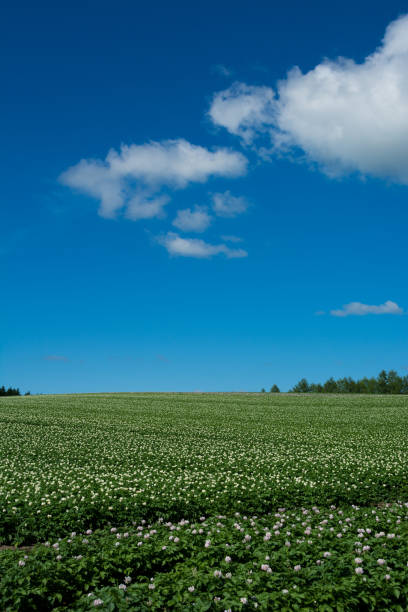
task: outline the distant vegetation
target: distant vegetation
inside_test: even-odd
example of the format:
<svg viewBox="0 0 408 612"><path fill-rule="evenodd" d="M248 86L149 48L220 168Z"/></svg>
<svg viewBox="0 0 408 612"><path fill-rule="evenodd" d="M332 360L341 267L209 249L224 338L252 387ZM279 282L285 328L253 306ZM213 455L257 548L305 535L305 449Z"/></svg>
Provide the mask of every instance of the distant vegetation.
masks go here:
<svg viewBox="0 0 408 612"><path fill-rule="evenodd" d="M395 370L388 371L382 370L376 378L364 378L357 380L347 377L336 380L333 378L328 379L325 383L309 383L304 377L288 392L297 393L337 393L341 394L346 393L379 394L408 394L408 375L403 377L399 376Z"/></svg>
<svg viewBox="0 0 408 612"><path fill-rule="evenodd" d="M20 391L18 388L14 388L10 387L7 389L3 386L1 387L0 388L0 396L10 396L21 395Z"/></svg>

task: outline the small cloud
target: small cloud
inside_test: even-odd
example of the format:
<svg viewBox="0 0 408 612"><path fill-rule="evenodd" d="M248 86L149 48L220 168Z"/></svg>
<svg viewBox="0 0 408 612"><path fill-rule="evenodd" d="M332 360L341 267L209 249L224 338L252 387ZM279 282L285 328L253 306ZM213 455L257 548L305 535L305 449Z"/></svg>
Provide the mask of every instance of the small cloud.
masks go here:
<svg viewBox="0 0 408 612"><path fill-rule="evenodd" d="M165 247L170 255L175 256L189 257L205 259L219 254L223 254L228 258L240 258L247 257L248 253L242 249L232 249L224 244L213 245L200 239L184 238L173 232L169 232L164 236L157 239L160 244Z"/></svg>
<svg viewBox="0 0 408 612"><path fill-rule="evenodd" d="M377 305L369 305L358 302L353 302L343 305L343 309L331 310L330 313L332 316L343 317L354 315L361 316L372 314L379 315L383 314L402 315L404 310L398 306L395 302L388 300L383 304Z"/></svg>
<svg viewBox="0 0 408 612"><path fill-rule="evenodd" d="M56 355L47 355L43 357L43 360L57 362L68 362L69 360L66 356Z"/></svg>
<svg viewBox="0 0 408 612"><path fill-rule="evenodd" d="M232 235L223 235L222 234L221 239L226 242L231 242L236 243L243 242L243 239L239 237Z"/></svg>
<svg viewBox="0 0 408 612"><path fill-rule="evenodd" d="M232 134L240 137L245 144L249 145L262 132L269 132L274 123L276 114L276 105L275 92L268 86L253 86L238 82L227 89L214 95L208 114L209 118L216 126L223 127Z"/></svg>
<svg viewBox="0 0 408 612"><path fill-rule="evenodd" d="M176 217L172 223L174 226L183 231L202 232L206 230L209 226L211 224L212 218L208 213L208 209L203 206L195 206L193 211L189 208L178 211Z"/></svg>
<svg viewBox="0 0 408 612"><path fill-rule="evenodd" d="M219 75L227 78L232 76L234 73L234 71L223 64L217 64L212 67L212 72Z"/></svg>
<svg viewBox="0 0 408 612"><path fill-rule="evenodd" d="M212 196L214 212L217 216L231 218L243 213L247 210L250 204L244 196L234 196L228 191L222 193L216 193Z"/></svg>
<svg viewBox="0 0 408 612"><path fill-rule="evenodd" d="M326 314L327 313L323 310L319 310L315 312L315 315L320 316L322 316Z"/></svg>

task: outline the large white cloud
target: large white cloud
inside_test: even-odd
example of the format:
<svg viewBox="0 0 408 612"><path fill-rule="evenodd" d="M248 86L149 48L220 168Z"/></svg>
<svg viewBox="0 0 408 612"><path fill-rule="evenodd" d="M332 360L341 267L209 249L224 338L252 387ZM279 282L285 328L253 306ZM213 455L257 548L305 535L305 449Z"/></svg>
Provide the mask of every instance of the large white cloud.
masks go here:
<svg viewBox="0 0 408 612"><path fill-rule="evenodd" d="M243 249L233 249L224 244L213 245L200 239L192 238L184 238L173 232L169 232L164 236L158 238L159 243L165 247L170 255L188 257L199 258L203 259L213 257L214 255L223 254L228 258L238 258L247 257L247 252Z"/></svg>
<svg viewBox="0 0 408 612"><path fill-rule="evenodd" d="M160 192L163 188L182 189L192 182L204 183L211 177L238 177L246 172L247 160L241 153L224 148L211 151L202 146L194 145L182 139L159 142L152 142L140 145L122 146L119 152L111 150L104 161L91 159L83 160L63 173L59 178L62 183L100 200L99 214L104 217L111 218L120 210L127 207L127 217L134 219L160 216L168 199Z"/></svg>
<svg viewBox="0 0 408 612"><path fill-rule="evenodd" d="M226 128L230 133L240 136L247 145L257 137L268 132L272 151L276 153L299 152L309 160L318 163L327 174L336 175L353 172L387 179L408 185L408 16L402 16L388 26L382 44L360 64L351 59L339 58L334 61L326 60L304 75L298 67L291 70L285 79L278 83L277 94L269 87L253 87L237 83L227 90L215 94L209 113L213 122Z"/></svg>
<svg viewBox="0 0 408 612"><path fill-rule="evenodd" d="M388 299L387 301L379 305L370 305L358 302L352 302L344 305L342 309L335 310L331 310L330 313L332 316L343 317L354 315L361 316L372 314L378 315L383 314L401 315L403 312L402 308L398 306L398 304Z"/></svg>

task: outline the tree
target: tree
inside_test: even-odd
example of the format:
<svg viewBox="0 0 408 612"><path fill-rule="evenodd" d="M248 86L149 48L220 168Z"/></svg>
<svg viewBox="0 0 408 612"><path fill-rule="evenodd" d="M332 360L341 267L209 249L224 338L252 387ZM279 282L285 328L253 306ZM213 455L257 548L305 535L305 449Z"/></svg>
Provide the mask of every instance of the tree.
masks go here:
<svg viewBox="0 0 408 612"><path fill-rule="evenodd" d="M377 378L377 383L378 393L383 394L384 394L389 392L388 381L388 375L386 371L382 370L379 374Z"/></svg>
<svg viewBox="0 0 408 612"><path fill-rule="evenodd" d="M334 393L338 392L338 389L337 384L333 377L332 377L326 381L323 386L323 391L326 393Z"/></svg>
<svg viewBox="0 0 408 612"><path fill-rule="evenodd" d="M302 378L293 388L291 391L295 393L309 393L310 389L309 384L305 378Z"/></svg>
<svg viewBox="0 0 408 612"><path fill-rule="evenodd" d="M20 395L20 391L18 388L14 388L10 387L7 389L4 386L0 387L0 396L11 396Z"/></svg>
<svg viewBox="0 0 408 612"><path fill-rule="evenodd" d="M311 383L309 386L309 392L312 393L322 393L323 391L323 386L319 383Z"/></svg>
<svg viewBox="0 0 408 612"><path fill-rule="evenodd" d="M266 392L265 388L262 388L261 391L261 393L266 393Z"/></svg>
<svg viewBox="0 0 408 612"><path fill-rule="evenodd" d="M403 377L401 381L401 393L404 394L408 394L408 375L407 375Z"/></svg>
<svg viewBox="0 0 408 612"><path fill-rule="evenodd" d="M271 387L270 392L273 393L280 393L280 391L279 387L275 384Z"/></svg>
<svg viewBox="0 0 408 612"><path fill-rule="evenodd" d="M402 378L398 375L396 371L392 370L391 369L388 373L388 392L392 394L400 394L401 392L402 382Z"/></svg>

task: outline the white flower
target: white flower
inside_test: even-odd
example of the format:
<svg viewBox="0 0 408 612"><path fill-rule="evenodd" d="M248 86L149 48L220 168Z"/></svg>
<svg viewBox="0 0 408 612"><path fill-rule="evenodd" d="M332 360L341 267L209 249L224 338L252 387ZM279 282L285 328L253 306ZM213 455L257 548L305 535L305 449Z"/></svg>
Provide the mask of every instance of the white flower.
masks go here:
<svg viewBox="0 0 408 612"><path fill-rule="evenodd" d="M99 598L93 601L93 604L95 607L103 604L103 600Z"/></svg>
<svg viewBox="0 0 408 612"><path fill-rule="evenodd" d="M359 575L360 575L364 573L364 571L362 567L359 567L355 568L355 573Z"/></svg>
<svg viewBox="0 0 408 612"><path fill-rule="evenodd" d="M21 560L18 562L18 564L20 567L24 567L25 565L25 561Z"/></svg>
<svg viewBox="0 0 408 612"><path fill-rule="evenodd" d="M380 558L378 559L377 560L377 564L381 566L385 564L387 562L384 559Z"/></svg>
<svg viewBox="0 0 408 612"><path fill-rule="evenodd" d="M190 593L194 592L195 588L194 586L190 586L189 585L188 590Z"/></svg>
<svg viewBox="0 0 408 612"><path fill-rule="evenodd" d="M226 556L225 558L225 562L228 563L232 562L231 561L231 557L230 556Z"/></svg>

